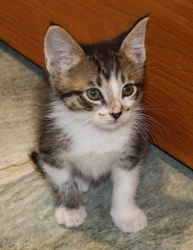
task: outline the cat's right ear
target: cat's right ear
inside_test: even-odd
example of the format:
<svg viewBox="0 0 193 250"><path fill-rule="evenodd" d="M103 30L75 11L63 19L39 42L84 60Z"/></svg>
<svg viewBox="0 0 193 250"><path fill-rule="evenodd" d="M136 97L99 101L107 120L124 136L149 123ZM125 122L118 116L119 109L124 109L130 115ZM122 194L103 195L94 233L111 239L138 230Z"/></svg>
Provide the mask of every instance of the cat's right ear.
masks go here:
<svg viewBox="0 0 193 250"><path fill-rule="evenodd" d="M84 53L82 49L76 42L65 30L58 26L51 26L48 30L45 37L44 42L44 49L47 69L50 74L58 74L63 73L69 70L71 67L79 62L80 58Z"/></svg>
<svg viewBox="0 0 193 250"><path fill-rule="evenodd" d="M147 16L138 21L127 36L123 42L121 46L121 49L128 57L133 56L142 66L144 63L146 58L145 41L146 28L149 17Z"/></svg>

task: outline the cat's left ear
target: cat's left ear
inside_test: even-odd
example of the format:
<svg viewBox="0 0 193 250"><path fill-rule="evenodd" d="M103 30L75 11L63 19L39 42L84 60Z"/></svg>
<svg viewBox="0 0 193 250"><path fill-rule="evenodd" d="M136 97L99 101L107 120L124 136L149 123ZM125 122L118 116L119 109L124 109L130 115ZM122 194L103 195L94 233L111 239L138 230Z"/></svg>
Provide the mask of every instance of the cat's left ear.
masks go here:
<svg viewBox="0 0 193 250"><path fill-rule="evenodd" d="M130 56L134 56L135 60L136 58L140 64L144 64L144 63L146 59L145 40L146 28L149 17L146 17L141 20L135 25L127 36L124 40L121 46L120 50L124 52L128 57Z"/></svg>

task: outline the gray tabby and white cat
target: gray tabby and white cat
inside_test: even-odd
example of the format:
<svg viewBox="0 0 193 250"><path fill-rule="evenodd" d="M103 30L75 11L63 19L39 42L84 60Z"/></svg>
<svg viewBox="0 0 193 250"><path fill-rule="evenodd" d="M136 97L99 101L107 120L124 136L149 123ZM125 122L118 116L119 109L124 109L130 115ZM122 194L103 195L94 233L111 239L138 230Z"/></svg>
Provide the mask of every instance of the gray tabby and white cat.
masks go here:
<svg viewBox="0 0 193 250"><path fill-rule="evenodd" d="M124 232L137 232L147 227L147 219L145 213L135 204L135 195L139 180L139 173L147 146L147 135L141 103L143 86L145 54L145 36L148 17L144 17L135 24L131 30L122 34L111 41L89 45L78 45L72 37L61 27L53 26L49 28L45 37L45 50L46 64L49 75L49 82L44 86L42 97L38 135L38 146L37 151L32 152L31 157L41 172L50 183L56 197L55 217L57 222L68 227L76 227L82 224L87 217L87 213L81 198L81 193L87 191L92 180L97 180L103 176L111 175L113 186L111 213L112 218L116 226Z"/></svg>

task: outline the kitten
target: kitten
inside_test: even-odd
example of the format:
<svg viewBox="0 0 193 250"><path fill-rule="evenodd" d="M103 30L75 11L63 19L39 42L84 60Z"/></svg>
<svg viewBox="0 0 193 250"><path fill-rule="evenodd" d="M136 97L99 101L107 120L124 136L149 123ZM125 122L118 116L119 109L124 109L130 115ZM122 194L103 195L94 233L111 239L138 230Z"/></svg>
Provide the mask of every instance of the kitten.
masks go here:
<svg viewBox="0 0 193 250"><path fill-rule="evenodd" d="M45 37L45 48L46 66L49 73L49 82L43 90L43 100L41 104L41 113L38 134L38 150L31 153L31 158L49 182L56 196L55 218L58 223L70 227L78 226L82 224L87 216L86 210L82 202L81 193L87 191L92 180L97 180L103 176L111 175L113 187L111 214L114 224L124 232L137 232L147 227L147 219L145 213L135 204L135 195L138 184L139 173L147 146L147 133L141 105L144 75L145 49L145 35L148 16L138 21L131 30L110 41L97 44L79 46L71 36L61 27L53 26L49 28Z"/></svg>

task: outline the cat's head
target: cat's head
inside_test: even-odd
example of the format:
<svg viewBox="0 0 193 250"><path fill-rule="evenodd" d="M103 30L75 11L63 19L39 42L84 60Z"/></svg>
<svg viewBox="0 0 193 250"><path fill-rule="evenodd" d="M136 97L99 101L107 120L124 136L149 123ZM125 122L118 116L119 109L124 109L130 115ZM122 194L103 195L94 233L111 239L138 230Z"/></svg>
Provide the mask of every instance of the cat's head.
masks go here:
<svg viewBox="0 0 193 250"><path fill-rule="evenodd" d="M49 73L52 90L71 114L81 120L87 121L95 126L106 129L115 129L123 124L127 123L131 118L134 111L139 107L142 93L144 70L144 63L146 58L145 47L145 36L148 17L145 17L136 23L130 31L122 34L116 38L108 42L89 45L78 45L75 41L65 30L58 26L50 26L45 37L45 48L46 66Z"/></svg>

